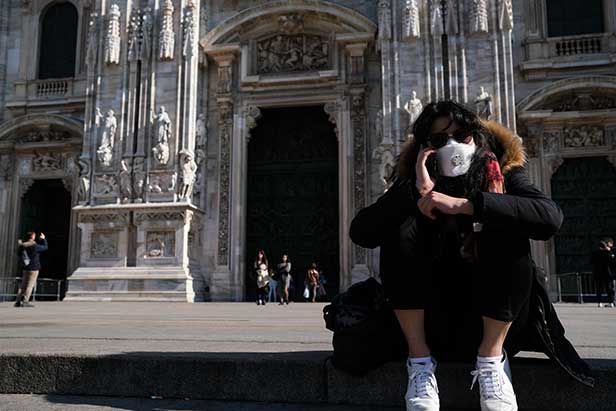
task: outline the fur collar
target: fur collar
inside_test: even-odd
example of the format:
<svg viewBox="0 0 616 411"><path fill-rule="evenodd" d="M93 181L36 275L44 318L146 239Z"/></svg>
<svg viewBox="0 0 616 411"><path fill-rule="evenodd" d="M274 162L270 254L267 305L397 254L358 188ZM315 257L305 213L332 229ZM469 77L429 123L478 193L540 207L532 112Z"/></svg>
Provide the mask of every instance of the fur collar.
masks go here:
<svg viewBox="0 0 616 411"><path fill-rule="evenodd" d="M36 242L35 240L31 240L24 242L22 240L18 240L18 245L20 245L24 247L30 247L36 244Z"/></svg>
<svg viewBox="0 0 616 411"><path fill-rule="evenodd" d="M523 167L526 162L526 155L521 138L516 135L512 131L500 124L494 121L483 121L484 126L489 132L490 146L494 147L494 152L500 164L502 173L505 175L513 169L519 167ZM400 155L397 167L397 172L398 176L404 179L414 176L414 170L419 147L412 141L407 143L403 148Z"/></svg>

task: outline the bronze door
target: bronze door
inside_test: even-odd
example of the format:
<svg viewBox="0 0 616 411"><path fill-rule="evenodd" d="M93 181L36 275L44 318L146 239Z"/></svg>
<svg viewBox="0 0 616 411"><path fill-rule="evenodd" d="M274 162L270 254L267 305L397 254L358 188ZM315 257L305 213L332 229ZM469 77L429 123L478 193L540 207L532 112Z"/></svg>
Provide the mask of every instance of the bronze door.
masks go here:
<svg viewBox="0 0 616 411"><path fill-rule="evenodd" d="M576 158L566 160L552 177L551 186L553 200L558 203L564 214L564 221L560 230L555 237L556 271L560 273L591 271L591 252L597 248L601 237L616 237L616 171L606 158Z"/></svg>
<svg viewBox="0 0 616 411"><path fill-rule="evenodd" d="M327 289L329 298L338 291L339 278L338 169L338 150L334 127L321 107L264 109L255 129L248 147L248 194L246 264L246 299L253 299L257 290L253 267L256 249L264 249L272 269L280 262L283 253L288 254L292 264L293 289L291 298L298 301L303 291L305 275L309 263L316 262L327 280Z"/></svg>

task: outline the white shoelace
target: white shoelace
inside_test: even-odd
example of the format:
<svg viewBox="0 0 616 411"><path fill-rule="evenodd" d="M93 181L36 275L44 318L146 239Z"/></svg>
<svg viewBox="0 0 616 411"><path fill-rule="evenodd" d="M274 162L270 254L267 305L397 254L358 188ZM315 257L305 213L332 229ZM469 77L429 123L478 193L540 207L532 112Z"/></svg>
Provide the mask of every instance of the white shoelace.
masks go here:
<svg viewBox="0 0 616 411"><path fill-rule="evenodd" d="M432 373L430 368L420 367L415 368L413 366L410 378L413 381L417 396L421 398L432 397L436 390L432 382L430 377ZM433 392L428 392L431 390Z"/></svg>
<svg viewBox="0 0 616 411"><path fill-rule="evenodd" d="M500 398L502 395L502 388L499 369L486 367L472 371L471 374L473 378L470 390L472 390L476 381L479 380L481 395L486 399Z"/></svg>

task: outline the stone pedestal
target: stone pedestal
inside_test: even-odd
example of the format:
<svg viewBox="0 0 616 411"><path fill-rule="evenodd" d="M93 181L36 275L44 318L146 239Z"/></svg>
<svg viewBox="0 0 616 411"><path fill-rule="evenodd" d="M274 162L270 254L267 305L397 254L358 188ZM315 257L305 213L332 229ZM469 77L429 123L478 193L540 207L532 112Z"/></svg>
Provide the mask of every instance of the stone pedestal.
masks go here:
<svg viewBox="0 0 616 411"><path fill-rule="evenodd" d="M195 239L193 235L189 236L193 214L202 212L189 204L172 203L174 204L134 204L87 207L81 206L75 208L81 231L81 253L79 267L70 278L66 300L116 301L194 301L195 295L188 254L190 238Z"/></svg>

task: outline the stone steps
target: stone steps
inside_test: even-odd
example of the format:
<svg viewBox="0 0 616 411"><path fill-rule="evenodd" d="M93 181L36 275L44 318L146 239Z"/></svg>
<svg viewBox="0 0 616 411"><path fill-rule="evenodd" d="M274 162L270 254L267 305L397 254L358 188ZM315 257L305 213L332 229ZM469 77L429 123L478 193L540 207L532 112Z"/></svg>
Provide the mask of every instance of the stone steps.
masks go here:
<svg viewBox="0 0 616 411"><path fill-rule="evenodd" d="M252 401L278 403L352 405L370 407L403 407L402 399L406 386L406 372L404 364L390 363L362 377L351 376L334 368L329 360L330 352L232 353L135 352L124 354L102 355L81 355L59 354L48 355L6 354L0 355L0 394L42 394L149 398L153 396L197 400ZM616 360L590 360L597 382L594 390L579 384L550 362L542 359L512 359L512 371L520 408L524 410L577 411L599 411L616 409ZM437 372L442 408L461 409L477 409L478 389L470 391L470 364L441 363Z"/></svg>

